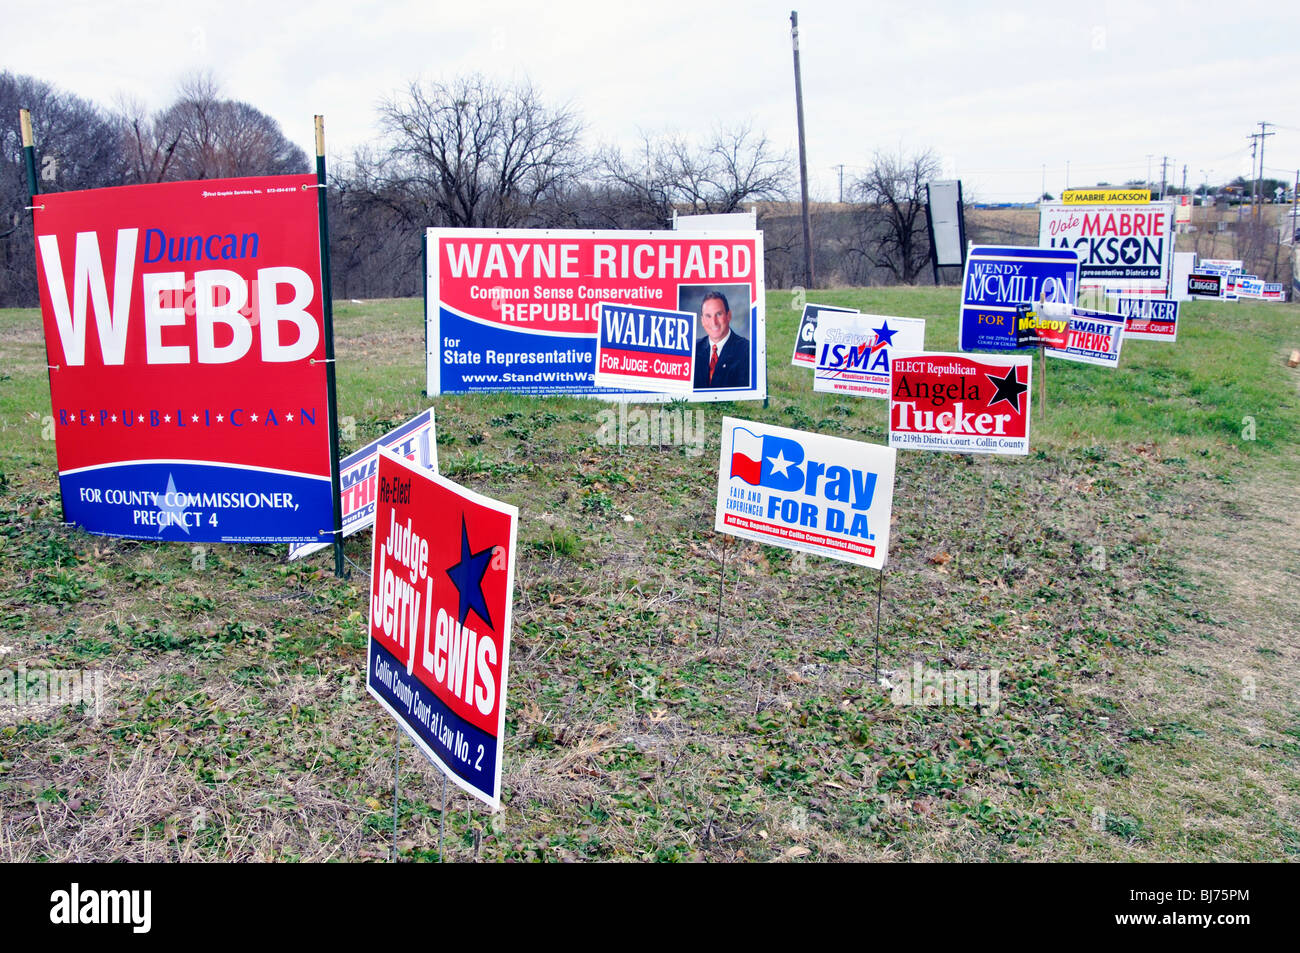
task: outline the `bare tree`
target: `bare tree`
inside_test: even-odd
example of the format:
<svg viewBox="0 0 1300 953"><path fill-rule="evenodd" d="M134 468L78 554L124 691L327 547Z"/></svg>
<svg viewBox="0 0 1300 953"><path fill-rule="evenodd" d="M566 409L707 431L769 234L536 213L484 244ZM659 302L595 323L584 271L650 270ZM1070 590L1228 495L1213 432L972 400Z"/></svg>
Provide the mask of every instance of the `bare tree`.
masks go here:
<svg viewBox="0 0 1300 953"><path fill-rule="evenodd" d="M941 167L938 158L931 150L912 155L876 153L869 171L854 183L853 192L862 204L860 240L853 248L875 266L887 270L901 283L912 284L928 262L929 246L924 209L925 205L923 191L926 182L939 176Z"/></svg>
<svg viewBox="0 0 1300 953"><path fill-rule="evenodd" d="M548 108L530 83L500 87L478 74L448 83L411 83L403 96L390 98L380 103L380 123L387 140L382 186L400 199L412 221L424 226L439 224L455 227L514 227L534 223L535 214L586 171L586 159L580 148L581 121L570 107Z"/></svg>
<svg viewBox="0 0 1300 953"><path fill-rule="evenodd" d="M122 154L127 166L129 181L138 184L166 181L179 142L180 128L163 129L148 112L142 101L132 98L119 98L114 113L114 121L118 128Z"/></svg>
<svg viewBox="0 0 1300 953"><path fill-rule="evenodd" d="M95 105L34 78L4 72L0 74L0 306L31 305L37 301L34 242L19 123L19 108L31 109L34 130L39 187L43 193L121 184L124 172L111 122Z"/></svg>
<svg viewBox="0 0 1300 953"><path fill-rule="evenodd" d="M175 103L149 117L140 103L128 100L120 103L115 115L122 152L129 167L132 182L152 182L298 173L310 170L306 153L286 138L277 122L247 103L221 98L219 86L210 74L196 74L182 82Z"/></svg>
<svg viewBox="0 0 1300 953"><path fill-rule="evenodd" d="M731 128L716 128L706 142L697 146L681 134L671 133L655 139L643 133L643 147L630 155L609 147L600 153L599 163L604 183L624 194L624 204L638 219L636 225L661 227L671 219L674 208L695 213L728 213L741 208L745 202L786 199L793 170L788 156L777 152L765 135L755 132L748 124Z"/></svg>

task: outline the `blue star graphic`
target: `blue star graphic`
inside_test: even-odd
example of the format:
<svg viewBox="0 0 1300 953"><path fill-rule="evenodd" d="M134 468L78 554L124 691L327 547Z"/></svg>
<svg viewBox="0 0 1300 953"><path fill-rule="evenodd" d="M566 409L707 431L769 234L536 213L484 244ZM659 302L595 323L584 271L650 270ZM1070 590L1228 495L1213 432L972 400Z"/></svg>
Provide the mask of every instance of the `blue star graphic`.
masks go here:
<svg viewBox="0 0 1300 953"><path fill-rule="evenodd" d="M482 587L482 582L493 556L494 546L476 553L471 553L464 515L462 515L462 532L460 561L445 571L459 593L458 622L463 625L470 611L475 611L487 624L489 628L494 628Z"/></svg>
<svg viewBox="0 0 1300 953"><path fill-rule="evenodd" d="M878 343L882 343L892 346L892 337L897 333L897 329L889 329L887 321L883 321L881 327L874 329Z"/></svg>

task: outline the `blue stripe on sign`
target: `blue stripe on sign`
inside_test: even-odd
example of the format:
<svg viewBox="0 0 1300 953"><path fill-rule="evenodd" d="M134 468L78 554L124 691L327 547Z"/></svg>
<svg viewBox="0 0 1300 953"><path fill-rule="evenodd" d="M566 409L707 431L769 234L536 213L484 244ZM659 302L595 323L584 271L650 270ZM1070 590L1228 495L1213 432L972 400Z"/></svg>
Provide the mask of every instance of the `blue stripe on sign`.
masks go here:
<svg viewBox="0 0 1300 953"><path fill-rule="evenodd" d="M493 798L498 753L498 740L452 711L434 692L413 675L408 675L404 664L376 640L370 639L371 657L369 668L369 686L396 711L402 713L401 723L442 761L446 767L488 798Z"/></svg>
<svg viewBox="0 0 1300 953"><path fill-rule="evenodd" d="M319 532L333 527L330 478L303 476L228 465L210 465L180 462L153 462L110 465L61 474L60 481L66 520L91 533L125 538L204 543L314 543L323 540Z"/></svg>

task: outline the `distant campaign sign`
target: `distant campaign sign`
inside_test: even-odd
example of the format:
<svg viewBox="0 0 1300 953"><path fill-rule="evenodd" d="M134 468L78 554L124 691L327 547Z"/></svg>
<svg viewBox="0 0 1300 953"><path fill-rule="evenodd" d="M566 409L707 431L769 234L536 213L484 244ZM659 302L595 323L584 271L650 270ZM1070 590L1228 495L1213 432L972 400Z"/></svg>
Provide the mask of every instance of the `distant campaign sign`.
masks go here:
<svg viewBox="0 0 1300 953"><path fill-rule="evenodd" d="M518 510L483 496L380 448L377 505L372 557L366 687L430 760L461 788L497 809L500 799Z"/></svg>
<svg viewBox="0 0 1300 953"><path fill-rule="evenodd" d="M975 246L969 252L963 283L963 298L959 334L959 349L964 350L1013 350L1017 348L1017 314L1019 305L1031 305L1041 300L1073 304L1076 300L1080 258L1073 250L1026 247Z"/></svg>
<svg viewBox="0 0 1300 953"><path fill-rule="evenodd" d="M602 396L621 400L684 397L695 402L761 398L767 394L762 233L758 231L643 231L432 229L427 230L426 363L428 394L504 392L538 395ZM683 383L681 339L656 340L655 332L677 327L671 315L689 314L693 373ZM598 369L597 350L609 350L612 364ZM618 324L600 324L601 309L610 309Z"/></svg>
<svg viewBox="0 0 1300 953"><path fill-rule="evenodd" d="M1200 272L1193 272L1188 275L1187 293L1193 297L1209 297L1218 298L1222 296L1224 287L1224 275L1216 273Z"/></svg>
<svg viewBox="0 0 1300 953"><path fill-rule="evenodd" d="M1244 262L1240 260L1216 259L1200 259L1197 263L1196 272L1203 274L1238 275L1244 274Z"/></svg>
<svg viewBox="0 0 1300 953"><path fill-rule="evenodd" d="M1151 200L1151 193L1149 189L1077 189L1064 191L1061 196L1063 204L1074 205L1087 204L1085 205L1101 204L1122 205L1149 204Z"/></svg>
<svg viewBox="0 0 1300 953"><path fill-rule="evenodd" d="M924 349L925 319L863 314L828 314L821 319L816 330L817 362L815 368L814 391L885 399L889 396L890 354L896 350L916 351Z"/></svg>
<svg viewBox="0 0 1300 953"><path fill-rule="evenodd" d="M687 396L692 392L695 345L693 333L694 313L602 302L599 308L599 333L597 339L597 367L594 385L603 388L627 388Z"/></svg>
<svg viewBox="0 0 1300 953"><path fill-rule="evenodd" d="M120 537L205 543L309 543L333 531L329 426L316 178L307 174L170 183L43 194L34 210L37 274L46 345L60 485L66 519L89 532Z"/></svg>
<svg viewBox="0 0 1300 953"><path fill-rule="evenodd" d="M437 446L435 436L434 410L430 408L346 457L340 463L340 482L344 537L373 526L376 501L379 448L384 447L423 468L437 471ZM288 557L291 561L330 547L329 541L291 547Z"/></svg>
<svg viewBox="0 0 1300 953"><path fill-rule="evenodd" d="M1064 347L1067 342L1070 305L1066 304L1049 304L1045 303L1036 306L1022 305L1018 308L1016 319L1016 339L1018 347Z"/></svg>
<svg viewBox="0 0 1300 953"><path fill-rule="evenodd" d="M1116 313L1123 315L1127 321L1123 337L1133 340L1161 341L1171 343L1176 342L1178 310L1177 300L1148 298L1120 294L1116 298Z"/></svg>
<svg viewBox="0 0 1300 953"><path fill-rule="evenodd" d="M1076 308L1071 311L1068 346L1063 349L1047 349L1047 355L1075 362L1099 365L1114 368L1118 366L1126 321L1125 317L1118 314Z"/></svg>
<svg viewBox="0 0 1300 953"><path fill-rule="evenodd" d="M895 450L885 447L726 417L723 421L715 518L715 530L750 540L834 558L878 569L887 561L895 465Z"/></svg>
<svg viewBox="0 0 1300 953"><path fill-rule="evenodd" d="M816 363L816 351L815 334L820 315L826 313L859 314L856 309L844 308L805 303L797 332L792 359L792 366L814 367Z"/></svg>
<svg viewBox="0 0 1300 953"><path fill-rule="evenodd" d="M1028 454L1031 393L1032 358L1028 356L975 356L939 352L911 353L897 352L892 361L889 432L889 446L902 449L1021 455Z"/></svg>
<svg viewBox="0 0 1300 953"><path fill-rule="evenodd" d="M1045 248L1068 248L1077 251L1080 260L1079 280L1082 285L1104 283L1121 285L1130 293L1166 295L1172 270L1174 243L1172 202L1158 202L1147 205L1101 205L1043 204L1040 209L1039 245Z"/></svg>

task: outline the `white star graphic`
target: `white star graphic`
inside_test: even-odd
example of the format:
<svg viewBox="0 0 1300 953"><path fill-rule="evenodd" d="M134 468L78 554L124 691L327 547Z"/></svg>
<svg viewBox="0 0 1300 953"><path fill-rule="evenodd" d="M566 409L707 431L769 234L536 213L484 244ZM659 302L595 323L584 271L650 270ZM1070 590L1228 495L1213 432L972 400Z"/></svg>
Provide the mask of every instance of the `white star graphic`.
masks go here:
<svg viewBox="0 0 1300 953"><path fill-rule="evenodd" d="M116 423L118 419L116 414L115 416L115 414L111 416L111 422Z"/></svg>
<svg viewBox="0 0 1300 953"><path fill-rule="evenodd" d="M767 460L772 464L772 475L779 475L784 476L788 475L788 468L793 465L794 461L786 460L783 456L783 450L778 450L777 457L768 457Z"/></svg>
<svg viewBox="0 0 1300 953"><path fill-rule="evenodd" d="M192 422L196 423L199 421L199 417L197 414L193 414L195 415L192 415Z"/></svg>
<svg viewBox="0 0 1300 953"><path fill-rule="evenodd" d="M170 423L171 419L170 415L165 415L164 418L164 422L169 423Z"/></svg>
<svg viewBox="0 0 1300 953"><path fill-rule="evenodd" d="M224 418L222 414L218 414L216 420L217 418L218 423L223 422Z"/></svg>
<svg viewBox="0 0 1300 953"><path fill-rule="evenodd" d="M288 412L285 416L286 421L292 422L293 418L292 412Z"/></svg>
<svg viewBox="0 0 1300 953"><path fill-rule="evenodd" d="M166 495L155 499L161 513L170 515L170 520L160 520L158 532L160 535L168 526L175 525L182 529L186 535L189 535L189 528L184 519L186 508L175 501L176 490L173 476L169 473ZM171 506L166 505L166 496L173 496L173 502Z"/></svg>
<svg viewBox="0 0 1300 953"><path fill-rule="evenodd" d="M144 419L143 415L138 415L138 422L142 422L145 420Z"/></svg>
<svg viewBox="0 0 1300 953"><path fill-rule="evenodd" d="M258 417L255 413L250 415L250 418L252 422L257 422L258 418Z"/></svg>

